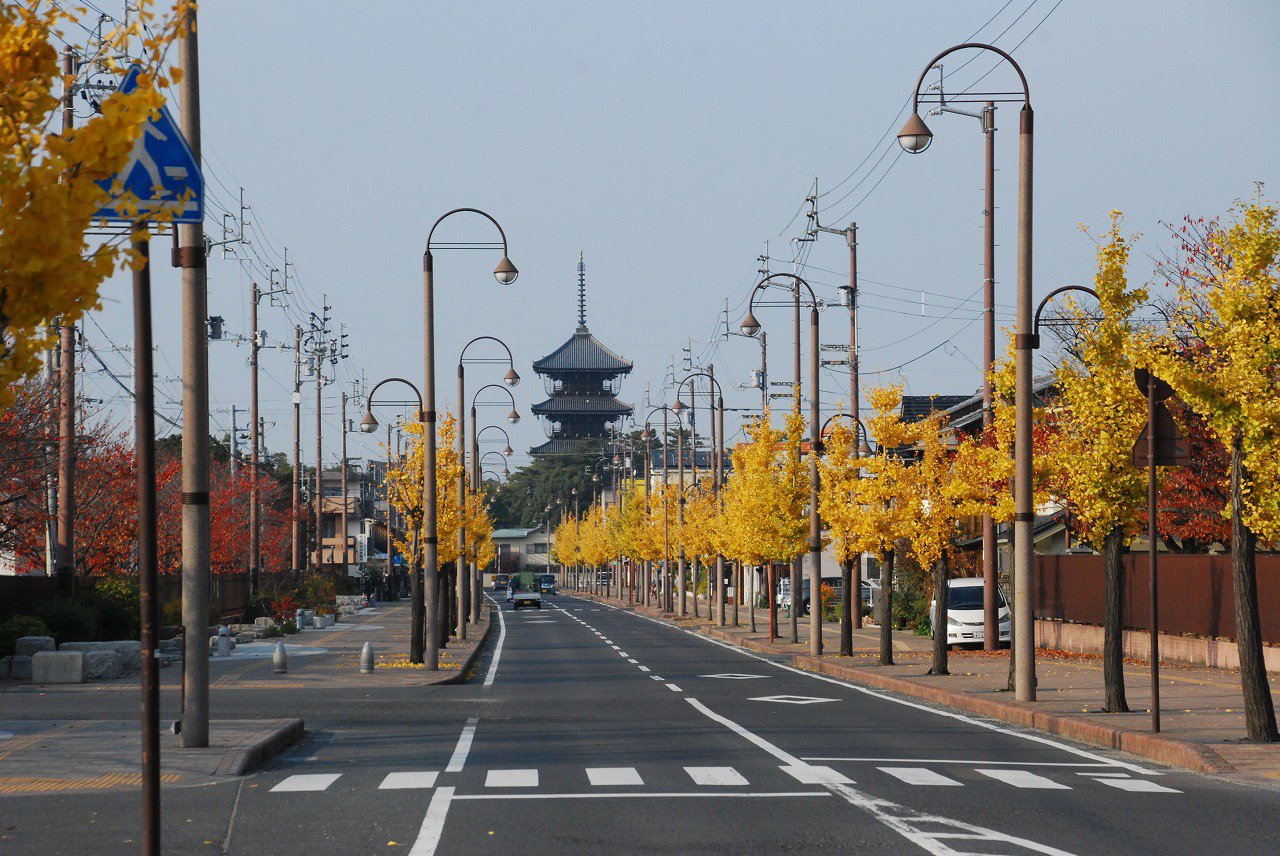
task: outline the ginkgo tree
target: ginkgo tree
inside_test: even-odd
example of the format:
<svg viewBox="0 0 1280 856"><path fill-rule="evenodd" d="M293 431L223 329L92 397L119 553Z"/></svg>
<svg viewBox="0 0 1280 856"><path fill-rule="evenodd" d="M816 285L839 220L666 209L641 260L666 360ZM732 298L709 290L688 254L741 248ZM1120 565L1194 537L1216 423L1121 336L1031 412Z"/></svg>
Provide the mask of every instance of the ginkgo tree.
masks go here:
<svg viewBox="0 0 1280 856"><path fill-rule="evenodd" d="M53 42L75 14L56 3L0 4L0 166L0 410L13 403L12 383L37 371L57 322L67 326L99 306L98 291L103 281L125 262L141 263L121 242L93 242L87 234L95 212L109 199L104 184L122 170L149 117L164 103L163 88L180 79L180 69L165 66L166 48L180 32L188 3L180 2L170 17L160 20L147 0L135 4L130 26L107 31L97 53L109 64L112 57L140 54L131 48L142 46L138 87L128 94L115 93L103 100L95 115L62 133L50 133L51 116L61 105L61 93L73 80L64 78Z"/></svg>
<svg viewBox="0 0 1280 856"><path fill-rule="evenodd" d="M1121 235L1122 214L1112 211L1110 227L1097 245L1097 270L1092 283L1098 299L1098 316L1089 318L1075 301L1068 299L1068 314L1074 319L1072 340L1056 372L1060 393L1055 414L1056 429L1049 443L1051 479L1057 492L1069 499L1074 525L1084 541L1103 553L1105 588L1104 645L1103 660L1106 711L1128 712L1123 673L1123 594L1125 590L1123 553L1141 529L1139 514L1146 500L1147 476L1132 463L1132 446L1147 420L1147 402L1134 383L1134 366L1128 352L1134 329L1133 316L1150 296L1144 287L1130 287L1126 273L1133 239Z"/></svg>
<svg viewBox="0 0 1280 856"><path fill-rule="evenodd" d="M1260 197L1235 205L1231 223L1191 221L1180 231L1183 259L1161 269L1178 290L1168 334L1137 340L1133 358L1169 384L1184 403L1202 418L1230 455L1230 500L1232 572L1241 680L1249 739L1262 743L1280 740L1263 658L1255 552L1258 539L1280 544L1280 225L1276 206Z"/></svg>

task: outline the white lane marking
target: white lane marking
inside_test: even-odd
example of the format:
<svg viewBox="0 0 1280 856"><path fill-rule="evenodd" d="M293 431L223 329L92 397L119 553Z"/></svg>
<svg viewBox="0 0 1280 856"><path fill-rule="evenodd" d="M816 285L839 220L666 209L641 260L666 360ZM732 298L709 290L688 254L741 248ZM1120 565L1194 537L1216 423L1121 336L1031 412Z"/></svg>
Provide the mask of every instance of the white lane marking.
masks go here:
<svg viewBox="0 0 1280 856"><path fill-rule="evenodd" d="M638 669L642 671L647 673L652 672L650 668L642 665L638 665Z"/></svg>
<svg viewBox="0 0 1280 856"><path fill-rule="evenodd" d="M805 797L827 797L833 795L827 791L769 792L739 792L729 791L707 792L607 792L570 793L482 793L455 796L453 800L505 800L578 799L630 799L653 798L665 799L704 798L782 798ZM938 852L953 853L956 851L947 850Z"/></svg>
<svg viewBox="0 0 1280 856"><path fill-rule="evenodd" d="M440 787L435 791L429 804L418 834L413 846L407 856L434 856L441 837L450 803L453 799L454 787Z"/></svg>
<svg viewBox="0 0 1280 856"><path fill-rule="evenodd" d="M497 672L500 658L506 634L505 621L503 611L500 607L494 611L498 612L500 628L498 639L494 651L493 657L483 685L486 687L493 685Z"/></svg>
<svg viewBox="0 0 1280 856"><path fill-rule="evenodd" d="M910 785L921 786L964 786L961 782L949 778L926 768L914 767L879 767L878 769Z"/></svg>
<svg viewBox="0 0 1280 856"><path fill-rule="evenodd" d="M296 774L288 777L280 782L270 789L271 792L294 792L323 791L340 778L341 774Z"/></svg>
<svg viewBox="0 0 1280 856"><path fill-rule="evenodd" d="M472 716L467 722L461 733L458 741L446 768L446 772L459 772L463 770L474 736L479 719Z"/></svg>
<svg viewBox="0 0 1280 856"><path fill-rule="evenodd" d="M633 664L638 664L638 661L633 658L629 658L628 657L627 662Z"/></svg>
<svg viewBox="0 0 1280 856"><path fill-rule="evenodd" d="M666 680L662 677L657 675L653 675L651 674L650 676L652 680L659 681L663 681Z"/></svg>
<svg viewBox="0 0 1280 856"><path fill-rule="evenodd" d="M587 768L586 772L591 785L596 786L626 786L643 785L644 783L638 771L633 767L615 767L611 768Z"/></svg>
<svg viewBox="0 0 1280 856"><path fill-rule="evenodd" d="M1058 790L1071 789L1070 786L1064 785L1039 775L1023 770L1007 770L977 769L976 772L1021 789L1043 789Z"/></svg>
<svg viewBox="0 0 1280 856"><path fill-rule="evenodd" d="M824 781L822 785L852 805L866 811L883 824L935 856L961 856L961 852L951 847L944 839L979 840L992 843L1013 844L1049 856L1074 856L1068 852L1032 841L941 816L928 814L864 793L844 783ZM686 701L710 719L719 723L791 767L807 766L796 757L733 721L711 710L696 699L687 697Z"/></svg>
<svg viewBox="0 0 1280 856"><path fill-rule="evenodd" d="M615 650L619 650L620 648L620 646L616 645L611 645L610 647Z"/></svg>
<svg viewBox="0 0 1280 856"><path fill-rule="evenodd" d="M1096 772L1087 771L1085 772L1077 772L1077 776L1083 776L1097 779L1110 778L1129 778L1128 774L1124 773Z"/></svg>
<svg viewBox="0 0 1280 856"><path fill-rule="evenodd" d="M1103 766L1123 768L1143 775L1160 776L1164 773L1127 762L1108 758L1032 733L1016 731L1000 723L984 722L956 712L930 707L926 705L895 697L849 682L803 670L767 659L754 653L684 628L674 627L662 621L630 611L629 614L671 630L684 633L692 637L780 669L802 676L841 686L881 700L913 708L922 711L1014 737L1050 746L1065 752L1097 762Z"/></svg>
<svg viewBox="0 0 1280 856"><path fill-rule="evenodd" d="M667 687L674 692L684 692L680 687L673 683L666 683Z"/></svg>
<svg viewBox="0 0 1280 856"><path fill-rule="evenodd" d="M627 652L622 651L618 651L619 656L625 658L623 659L628 658L628 656Z"/></svg>
<svg viewBox="0 0 1280 856"><path fill-rule="evenodd" d="M1111 767L1110 763L1062 762L1027 762L960 759L912 758L841 757L832 757L824 756L812 757L806 756L803 760L810 761L842 762L903 763L928 764L956 764L968 766L1015 766L1068 767L1072 768L1083 767ZM1085 772L1078 775L1128 775L1121 773L1097 773Z"/></svg>
<svg viewBox="0 0 1280 856"><path fill-rule="evenodd" d="M414 789L424 789L433 787L437 778L438 772L397 772L388 774L379 785L379 790Z"/></svg>
<svg viewBox="0 0 1280 856"><path fill-rule="evenodd" d="M778 696L755 697L749 698L748 700L764 702L789 704L804 705L838 701L838 699L819 697L812 697L792 695L776 695Z"/></svg>
<svg viewBox="0 0 1280 856"><path fill-rule="evenodd" d="M756 674L738 673L719 673L715 674L704 674L699 677L714 679L739 680L760 679L768 678L770 676Z"/></svg>
<svg viewBox="0 0 1280 856"><path fill-rule="evenodd" d="M832 768L824 766L816 766L803 763L799 765L784 765L779 768L803 784L854 784L851 780Z"/></svg>
<svg viewBox="0 0 1280 856"><path fill-rule="evenodd" d="M516 769L514 770L489 770L485 782L486 787L537 787L539 780L538 769Z"/></svg>
<svg viewBox="0 0 1280 856"><path fill-rule="evenodd" d="M695 784L702 786L744 786L749 784L748 780L732 767L683 767Z"/></svg>
<svg viewBox="0 0 1280 856"><path fill-rule="evenodd" d="M1146 793L1182 793L1182 791L1164 786L1149 780L1139 779L1099 778L1096 780L1103 784L1129 792Z"/></svg>

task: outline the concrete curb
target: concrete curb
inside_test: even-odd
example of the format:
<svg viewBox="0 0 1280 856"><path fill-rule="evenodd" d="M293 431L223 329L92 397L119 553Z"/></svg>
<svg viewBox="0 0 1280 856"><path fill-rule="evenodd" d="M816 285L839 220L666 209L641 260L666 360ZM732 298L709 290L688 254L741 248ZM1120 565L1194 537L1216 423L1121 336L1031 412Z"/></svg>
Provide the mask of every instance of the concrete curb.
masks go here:
<svg viewBox="0 0 1280 856"><path fill-rule="evenodd" d="M448 685L465 683L475 662L488 643L495 621L494 607L490 604L488 619L483 634L464 661L460 665L456 673L444 679L434 682L434 685Z"/></svg>
<svg viewBox="0 0 1280 856"><path fill-rule="evenodd" d="M675 627L694 629L702 634L748 650L790 658L791 664L798 668L951 708L1035 729L1084 743L1127 752L1156 762L1204 773L1222 776L1239 776L1239 771L1208 746L1158 735L1121 728L1090 720L1046 712L1029 707L931 686L824 659L775 651L765 644L739 639L732 633L687 617L683 620L658 614L651 616ZM619 607L640 613L650 613L649 608ZM586 594L586 599L599 599Z"/></svg>
<svg viewBox="0 0 1280 856"><path fill-rule="evenodd" d="M231 755L217 773L243 777L265 763L282 750L301 739L305 731L304 722L300 717L282 721L271 733L248 745Z"/></svg>

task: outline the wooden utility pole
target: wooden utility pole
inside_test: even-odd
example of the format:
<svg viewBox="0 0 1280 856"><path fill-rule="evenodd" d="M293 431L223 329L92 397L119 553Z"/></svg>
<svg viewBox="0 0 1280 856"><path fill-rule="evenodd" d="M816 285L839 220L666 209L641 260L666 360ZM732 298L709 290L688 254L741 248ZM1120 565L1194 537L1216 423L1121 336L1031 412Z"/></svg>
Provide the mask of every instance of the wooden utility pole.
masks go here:
<svg viewBox="0 0 1280 856"><path fill-rule="evenodd" d="M75 566L74 545L76 448L75 324L63 324L59 330L59 396L57 514L55 573L60 591L70 595ZM67 134L74 125L73 89L69 86L63 97L63 134ZM74 60L71 47L63 50L63 74L74 75Z"/></svg>
<svg viewBox="0 0 1280 856"><path fill-rule="evenodd" d="M250 400L250 439L251 447L249 459L249 518L250 540L249 560L250 594L251 601L256 600L260 591L260 534L258 477L259 473L259 359L260 341L258 321L258 307L262 296L256 282L251 285L251 331L250 354L251 393Z"/></svg>
<svg viewBox="0 0 1280 856"><path fill-rule="evenodd" d="M340 539L342 551L340 562L342 575L346 575L348 571L348 506L347 441L348 428L347 417L347 408L348 395L344 392L341 396L341 484L341 491L342 505L340 515Z"/></svg>
<svg viewBox="0 0 1280 856"><path fill-rule="evenodd" d="M292 487L292 569L296 577L304 566L301 515L301 469L300 456L301 450L300 431L301 367L301 325L295 325L295 360L294 385L292 398L293 416L293 458Z"/></svg>

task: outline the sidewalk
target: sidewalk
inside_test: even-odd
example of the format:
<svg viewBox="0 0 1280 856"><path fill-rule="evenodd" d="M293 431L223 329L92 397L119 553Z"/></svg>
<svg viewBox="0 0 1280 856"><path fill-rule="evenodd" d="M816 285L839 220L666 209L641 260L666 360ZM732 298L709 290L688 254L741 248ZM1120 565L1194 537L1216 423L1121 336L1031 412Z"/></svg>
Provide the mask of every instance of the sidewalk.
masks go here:
<svg viewBox="0 0 1280 856"><path fill-rule="evenodd" d="M179 737L168 732L170 723L180 715L181 668L172 666L161 671L162 708L161 779L165 788L210 784L250 772L304 736L303 716L315 713L311 705L327 691L426 686L462 682L475 663L491 626L485 609L485 620L469 627L467 641L452 639L441 653L441 671L431 672L408 665L410 614L407 601L370 607L332 627L285 637L289 671L275 675L271 658L278 640L268 639L237 647L231 657L211 658L210 683L214 716L232 714L210 722L210 746L205 749L182 749ZM79 793L139 787L140 732L136 716L140 679L134 674L117 680L50 686L13 681L0 682L0 794ZM373 644L378 665L371 676L359 673L360 653L365 641ZM259 711L274 718L256 718Z"/></svg>
<svg viewBox="0 0 1280 856"><path fill-rule="evenodd" d="M808 654L808 617L799 622L800 643L768 639L768 611L756 609L757 633L749 632L746 608L739 607L740 628L732 627L732 608L726 609L726 628L717 627L706 617L705 602L698 605L703 616L680 619L645 606L623 606L761 653L788 657L795 666L875 688L1046 731L1082 742L1127 751L1156 761L1247 782L1280 788L1280 744L1247 744L1238 671L1167 663L1160 664L1161 734L1150 731L1150 687L1147 662L1126 660L1125 678L1130 714L1103 713L1102 663L1098 656L1037 649L1037 702L1017 702L1007 690L1008 652L951 650L948 676L928 676L932 641L904 630L893 633L895 666L879 666L879 630L873 626L854 631L852 657L839 656L838 624L823 624L824 655L816 659ZM789 637L789 624L780 612L777 630ZM1272 693L1280 692L1280 678L1271 675ZM581 596L619 605L617 601L578 592Z"/></svg>

